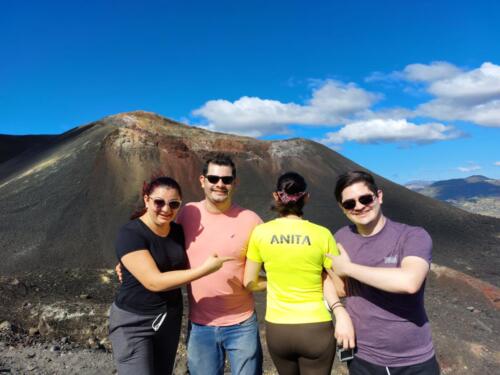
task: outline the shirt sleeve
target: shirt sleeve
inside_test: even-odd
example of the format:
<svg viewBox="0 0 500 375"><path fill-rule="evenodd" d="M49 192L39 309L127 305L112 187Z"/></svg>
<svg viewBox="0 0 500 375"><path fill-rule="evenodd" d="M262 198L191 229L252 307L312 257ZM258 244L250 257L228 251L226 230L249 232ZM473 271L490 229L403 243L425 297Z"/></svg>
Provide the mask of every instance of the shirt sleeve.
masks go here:
<svg viewBox="0 0 500 375"><path fill-rule="evenodd" d="M263 262L260 252L259 246L259 242L258 227L257 227L252 231L249 242L246 255L247 259L249 259L256 262L261 263Z"/></svg>
<svg viewBox="0 0 500 375"><path fill-rule="evenodd" d="M142 236L137 232L128 228L122 227L119 232L117 238L115 246L116 250L116 254L119 261L125 255L131 252L139 250L148 249L149 251L149 245L147 239Z"/></svg>
<svg viewBox="0 0 500 375"><path fill-rule="evenodd" d="M430 236L427 231L422 228L418 227L412 227L407 231L405 242L403 247L402 258L409 256L416 256L424 259L430 264L432 260L432 240Z"/></svg>
<svg viewBox="0 0 500 375"><path fill-rule="evenodd" d="M327 242L327 246L325 250L325 254L329 253L328 254L336 256L339 255L339 250L338 250L336 242L331 232L327 229L326 230ZM331 268L332 264L330 257L324 256L323 267L326 268Z"/></svg>

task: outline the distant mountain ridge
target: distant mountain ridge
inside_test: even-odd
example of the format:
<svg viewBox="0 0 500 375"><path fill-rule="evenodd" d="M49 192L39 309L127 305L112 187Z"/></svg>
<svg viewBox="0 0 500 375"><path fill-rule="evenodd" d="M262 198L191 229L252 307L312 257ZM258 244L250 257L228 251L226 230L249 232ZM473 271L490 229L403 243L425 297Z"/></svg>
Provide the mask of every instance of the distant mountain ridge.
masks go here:
<svg viewBox="0 0 500 375"><path fill-rule="evenodd" d="M427 196L440 200L445 201L455 206L470 212L500 218L500 180L490 178L480 175L474 175L461 179L453 179L438 181L412 181L405 184L407 188Z"/></svg>

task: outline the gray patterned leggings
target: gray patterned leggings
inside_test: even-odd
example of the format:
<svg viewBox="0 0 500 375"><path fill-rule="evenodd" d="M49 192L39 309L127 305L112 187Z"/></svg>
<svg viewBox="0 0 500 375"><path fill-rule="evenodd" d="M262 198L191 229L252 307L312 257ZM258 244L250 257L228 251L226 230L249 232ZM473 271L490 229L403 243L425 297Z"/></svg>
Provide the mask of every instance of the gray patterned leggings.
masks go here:
<svg viewBox="0 0 500 375"><path fill-rule="evenodd" d="M110 338L113 349L113 354L119 375L135 375L172 374L180 334L182 309L169 311L160 325L156 315L141 315L126 311L118 307L113 303L110 314ZM154 330L152 326L155 319L158 330Z"/></svg>

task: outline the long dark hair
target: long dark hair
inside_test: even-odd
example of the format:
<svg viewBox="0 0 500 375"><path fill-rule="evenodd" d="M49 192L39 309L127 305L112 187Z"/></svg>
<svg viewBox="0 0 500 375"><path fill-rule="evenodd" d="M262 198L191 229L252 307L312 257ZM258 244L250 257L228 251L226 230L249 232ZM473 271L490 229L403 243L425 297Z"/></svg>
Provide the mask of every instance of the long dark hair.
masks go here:
<svg viewBox="0 0 500 375"><path fill-rule="evenodd" d="M177 181L170 177L166 176L153 176L149 182L144 181L142 189L141 199L142 207L137 210L131 215L130 220L133 220L137 218L142 216L148 209L144 206L143 199L144 195L150 196L155 189L159 187L167 187L176 190L182 199L182 192L180 186Z"/></svg>
<svg viewBox="0 0 500 375"><path fill-rule="evenodd" d="M303 208L305 203L307 184L304 178L298 173L290 171L283 174L279 177L277 182L276 191L279 199L274 204L271 209L277 212L281 216L294 215L303 216Z"/></svg>

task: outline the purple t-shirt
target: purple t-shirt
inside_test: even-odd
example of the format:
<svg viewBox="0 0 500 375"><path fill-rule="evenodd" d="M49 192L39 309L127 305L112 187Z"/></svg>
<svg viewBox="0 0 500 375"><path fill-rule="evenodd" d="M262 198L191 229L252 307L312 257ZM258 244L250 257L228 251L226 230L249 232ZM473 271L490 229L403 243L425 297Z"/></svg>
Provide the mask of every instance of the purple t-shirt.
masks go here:
<svg viewBox="0 0 500 375"><path fill-rule="evenodd" d="M430 326L424 307L424 292L425 282L416 294L404 294L385 292L348 277L346 285L346 306L354 325L357 343L357 357L377 365L390 367L405 366L421 363L431 358L434 354ZM402 259L407 256L417 256L431 263L432 240L429 235L423 228L410 226L387 220L384 227L378 234L368 237L364 237L358 234L355 226L345 226L335 233L336 241L342 244L354 263L371 267L380 267L393 268L400 267Z"/></svg>

